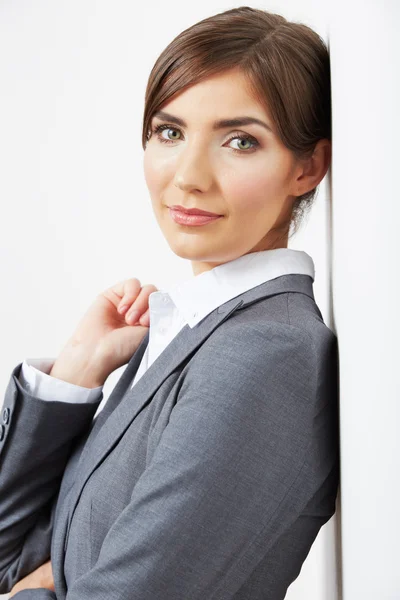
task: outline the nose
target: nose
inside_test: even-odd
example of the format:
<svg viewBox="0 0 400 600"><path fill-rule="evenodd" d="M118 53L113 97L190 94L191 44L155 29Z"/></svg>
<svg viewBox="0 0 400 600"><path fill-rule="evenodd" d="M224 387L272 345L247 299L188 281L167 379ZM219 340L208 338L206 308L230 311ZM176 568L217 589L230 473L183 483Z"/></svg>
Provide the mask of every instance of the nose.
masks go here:
<svg viewBox="0 0 400 600"><path fill-rule="evenodd" d="M193 143L183 148L177 163L174 179L173 181L175 186L184 191L189 191L196 190L204 192L208 191L213 184L214 176L207 151L199 145L197 146Z"/></svg>

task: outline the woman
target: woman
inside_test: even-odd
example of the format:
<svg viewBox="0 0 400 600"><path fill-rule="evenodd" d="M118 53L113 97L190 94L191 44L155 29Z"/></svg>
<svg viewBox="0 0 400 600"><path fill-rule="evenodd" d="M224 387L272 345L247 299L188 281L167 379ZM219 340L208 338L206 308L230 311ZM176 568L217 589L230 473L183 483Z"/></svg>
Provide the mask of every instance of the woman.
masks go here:
<svg viewBox="0 0 400 600"><path fill-rule="evenodd" d="M212 16L183 31L162 53L151 72L147 88L143 127L144 169L156 219L174 253L191 261L194 278L162 291L133 277L100 293L55 361L19 364L13 371L5 394L0 455L0 537L1 593L10 592L17 599L99 600L104 598L154 600L280 600L298 574L320 528L334 514L339 475L337 407L337 351L335 334L326 326L313 296L314 264L307 253L286 248L291 226L295 232L331 162L329 57L322 41L312 29L261 10L240 7ZM128 362L127 367L99 415L93 418L102 398L102 386L111 372ZM207 217L186 214L192 210L213 213Z"/></svg>

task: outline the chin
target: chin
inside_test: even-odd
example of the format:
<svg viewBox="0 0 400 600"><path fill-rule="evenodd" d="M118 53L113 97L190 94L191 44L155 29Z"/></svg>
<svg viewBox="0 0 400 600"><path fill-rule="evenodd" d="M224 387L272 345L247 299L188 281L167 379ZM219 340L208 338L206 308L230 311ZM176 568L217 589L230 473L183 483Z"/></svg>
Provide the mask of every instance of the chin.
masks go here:
<svg viewBox="0 0 400 600"><path fill-rule="evenodd" d="M172 246L170 245L171 250L173 251L175 255L179 256L180 258L192 261L202 261L204 260L204 256L193 251L191 252L189 248Z"/></svg>

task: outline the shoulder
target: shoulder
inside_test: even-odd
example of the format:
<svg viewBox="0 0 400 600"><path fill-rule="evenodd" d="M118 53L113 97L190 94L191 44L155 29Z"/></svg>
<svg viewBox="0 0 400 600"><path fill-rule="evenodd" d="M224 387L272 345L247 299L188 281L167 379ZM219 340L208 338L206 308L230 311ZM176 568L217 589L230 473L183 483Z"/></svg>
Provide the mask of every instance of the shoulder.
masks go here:
<svg viewBox="0 0 400 600"><path fill-rule="evenodd" d="M315 300L306 294L302 294L290 292L286 294L288 320L289 324L296 326L308 332L312 338L317 353L324 345L331 345L336 343L337 339L335 332L330 329L325 323L321 312Z"/></svg>
<svg viewBox="0 0 400 600"><path fill-rule="evenodd" d="M313 319L313 315L310 311L306 318L294 318L290 315L288 307L288 292L263 299L238 309L214 331L204 345L205 354L209 347L216 353L228 353L232 355L238 354L241 359L262 362L266 356L282 353L288 354L297 352L311 356L315 351L317 338L320 334L319 321ZM295 294L299 296L305 296L302 294ZM323 329L327 329L323 323Z"/></svg>
<svg viewBox="0 0 400 600"><path fill-rule="evenodd" d="M234 388L250 394L273 389L277 390L295 386L304 387L304 393L308 393L315 384L316 363L314 341L309 332L298 327L278 322L231 318L218 327L201 346L191 362L188 375L191 381L196 377L207 381L208 387L230 389Z"/></svg>
<svg viewBox="0 0 400 600"><path fill-rule="evenodd" d="M245 351L245 355L253 357L258 356L260 353L267 352L272 348L276 350L296 347L303 350L307 348L311 351L314 346L314 341L311 332L304 328L290 324L272 320L255 318L237 319L234 318L225 322L212 336L211 343L219 346L223 345L240 352Z"/></svg>
<svg viewBox="0 0 400 600"><path fill-rule="evenodd" d="M269 383L282 390L296 387L301 394L313 394L324 381L331 382L336 376L337 360L336 335L324 323L317 306L311 297L296 293L290 294L284 293L252 304L236 311L214 331L203 343L190 362L190 380L194 381L191 376L207 378L214 388L235 385L241 389L266 389Z"/></svg>
<svg viewBox="0 0 400 600"><path fill-rule="evenodd" d="M275 341L276 343L302 345L304 350L308 345L312 347L317 356L324 352L326 348L335 345L336 335L325 323L320 310L314 298L307 294L298 292L283 292L266 297L239 308L220 326L213 336L213 343L223 343L225 337L243 337L243 344L249 341L256 342L256 350L267 341Z"/></svg>
<svg viewBox="0 0 400 600"><path fill-rule="evenodd" d="M319 380L312 337L300 328L276 322L262 323L236 322L232 319L229 327L226 321L220 325L198 349L183 371L178 400L181 409L194 411L201 416L209 411L217 421L249 425L249 435L256 435L256 430L262 435L281 435L287 439L298 436L300 427L303 441L308 440L319 399Z"/></svg>

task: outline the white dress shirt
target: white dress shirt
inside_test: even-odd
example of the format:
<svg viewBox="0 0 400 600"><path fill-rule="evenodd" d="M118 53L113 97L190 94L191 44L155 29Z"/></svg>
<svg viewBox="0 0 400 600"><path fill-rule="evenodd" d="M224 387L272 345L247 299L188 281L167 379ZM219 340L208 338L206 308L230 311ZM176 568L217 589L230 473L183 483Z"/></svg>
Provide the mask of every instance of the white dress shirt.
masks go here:
<svg viewBox="0 0 400 600"><path fill-rule="evenodd" d="M149 342L133 381L131 388L183 327L188 324L192 329L211 312L221 305L244 292L265 282L285 274L306 274L315 279L315 269L313 259L306 252L287 248L274 249L250 253L201 273L169 288L153 292L149 296L149 311L150 317ZM22 386L31 394L43 400L54 400L66 402L87 402L96 401L101 393L103 385L92 389L79 386L56 378L49 375L56 358L32 358L23 361L19 377Z"/></svg>

